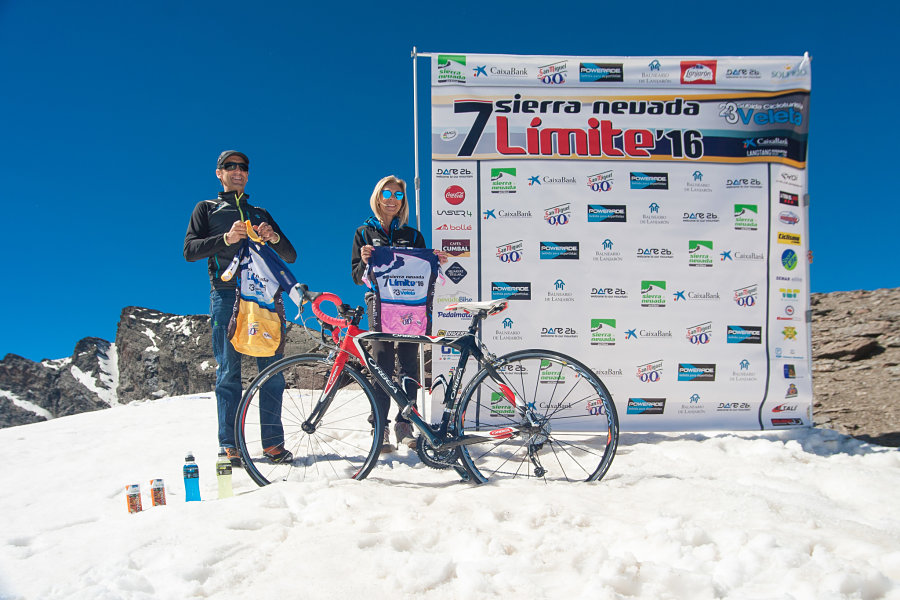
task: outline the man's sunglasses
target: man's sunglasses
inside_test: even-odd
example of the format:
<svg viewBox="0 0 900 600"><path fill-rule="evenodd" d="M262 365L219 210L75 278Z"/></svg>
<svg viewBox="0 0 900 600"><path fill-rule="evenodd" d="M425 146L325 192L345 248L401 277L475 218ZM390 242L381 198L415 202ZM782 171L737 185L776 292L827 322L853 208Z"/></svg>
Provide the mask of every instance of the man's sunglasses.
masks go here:
<svg viewBox="0 0 900 600"><path fill-rule="evenodd" d="M232 171L238 169L245 172L249 171L248 165L244 163L230 162L225 162L222 168L227 171Z"/></svg>
<svg viewBox="0 0 900 600"><path fill-rule="evenodd" d="M386 189L382 191L382 196L384 200L390 199L393 195L398 201L402 201L404 198L404 193L401 191L392 192Z"/></svg>

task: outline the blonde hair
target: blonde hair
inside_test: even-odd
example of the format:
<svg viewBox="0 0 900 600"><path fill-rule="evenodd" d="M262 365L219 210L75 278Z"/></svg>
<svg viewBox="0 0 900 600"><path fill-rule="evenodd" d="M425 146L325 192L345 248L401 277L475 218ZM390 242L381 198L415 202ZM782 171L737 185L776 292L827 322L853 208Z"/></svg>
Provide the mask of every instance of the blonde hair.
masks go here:
<svg viewBox="0 0 900 600"><path fill-rule="evenodd" d="M389 183L397 184L401 189L404 196L401 207L396 217L401 225L407 225L409 214L409 209L408 196L406 192L406 182L392 174L381 179L376 185L371 196L370 205L373 212L378 219L383 222L384 217L380 210L380 204L382 191L385 185ZM386 225L390 226L390 222Z"/></svg>

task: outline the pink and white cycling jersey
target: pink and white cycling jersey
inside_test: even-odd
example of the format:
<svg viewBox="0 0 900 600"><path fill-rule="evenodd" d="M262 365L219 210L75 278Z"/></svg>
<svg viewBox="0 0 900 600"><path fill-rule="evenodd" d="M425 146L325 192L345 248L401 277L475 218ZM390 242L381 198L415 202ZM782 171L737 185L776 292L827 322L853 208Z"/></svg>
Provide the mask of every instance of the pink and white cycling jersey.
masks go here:
<svg viewBox="0 0 900 600"><path fill-rule="evenodd" d="M431 334L432 306L435 282L439 272L439 261L433 250L429 249L375 246L368 263L367 278L375 294L373 331L416 335Z"/></svg>

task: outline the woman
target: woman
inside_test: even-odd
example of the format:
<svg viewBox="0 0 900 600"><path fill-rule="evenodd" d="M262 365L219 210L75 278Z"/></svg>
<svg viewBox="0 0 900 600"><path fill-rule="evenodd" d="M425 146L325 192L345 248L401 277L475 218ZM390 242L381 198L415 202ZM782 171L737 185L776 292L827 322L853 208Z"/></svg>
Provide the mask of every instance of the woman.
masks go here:
<svg viewBox="0 0 900 600"><path fill-rule="evenodd" d="M352 279L361 286L374 246L384 246L414 248L426 248L425 240L419 231L407 225L409 213L406 184L403 180L392 175L383 178L376 185L369 202L374 215L355 231L352 252ZM386 373L395 374L395 356L399 363L399 378L404 384L406 395L413 399L417 397L418 365L417 354L418 344L372 341L371 352L377 363ZM416 444L411 423L398 412L395 422L394 431L398 444L403 444L412 449ZM384 414L388 415L391 400L386 393L376 386L376 401ZM387 419L383 437L382 453L396 450L389 440L390 419ZM370 292L366 294L370 325L374 323L373 314L374 294ZM446 253L435 251L441 263L447 262Z"/></svg>

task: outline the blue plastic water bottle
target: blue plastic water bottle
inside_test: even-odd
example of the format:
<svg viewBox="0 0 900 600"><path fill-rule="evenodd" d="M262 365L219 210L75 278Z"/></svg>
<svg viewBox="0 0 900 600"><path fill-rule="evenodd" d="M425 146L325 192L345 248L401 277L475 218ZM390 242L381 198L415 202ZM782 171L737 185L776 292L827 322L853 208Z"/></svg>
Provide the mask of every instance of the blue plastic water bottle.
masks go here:
<svg viewBox="0 0 900 600"><path fill-rule="evenodd" d="M185 492L185 500L188 502L201 500L199 488L199 468L191 451L188 451L183 469Z"/></svg>

